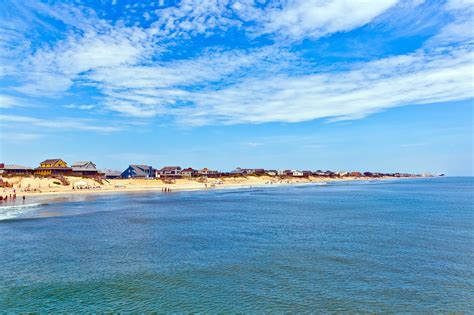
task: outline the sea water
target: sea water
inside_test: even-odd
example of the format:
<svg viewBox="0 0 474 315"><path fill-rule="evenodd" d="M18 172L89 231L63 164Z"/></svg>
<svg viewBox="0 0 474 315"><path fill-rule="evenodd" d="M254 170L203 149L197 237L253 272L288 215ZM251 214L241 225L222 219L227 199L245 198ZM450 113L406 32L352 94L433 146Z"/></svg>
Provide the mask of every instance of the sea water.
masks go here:
<svg viewBox="0 0 474 315"><path fill-rule="evenodd" d="M5 204L0 209L0 312L152 312L301 312L474 312L474 261L473 238L474 233L473 178L435 178L368 182L351 182L322 185L287 186L229 190L210 190L164 194L160 192L86 196L36 198L32 204Z"/></svg>

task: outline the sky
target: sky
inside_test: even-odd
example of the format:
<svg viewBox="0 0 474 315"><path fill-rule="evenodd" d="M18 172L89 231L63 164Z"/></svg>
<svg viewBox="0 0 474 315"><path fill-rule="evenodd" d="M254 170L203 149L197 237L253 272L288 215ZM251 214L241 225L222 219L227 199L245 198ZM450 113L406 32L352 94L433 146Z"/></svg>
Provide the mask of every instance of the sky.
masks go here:
<svg viewBox="0 0 474 315"><path fill-rule="evenodd" d="M0 162L34 167L46 158L62 158L69 163L79 160L92 160L102 169L124 170L129 164L175 165L231 170L239 166L273 169L317 169L423 173L428 172L452 175L473 175L473 107L474 103L473 0L422 1L370 0L164 0L148 1L126 0L79 0L71 1L1 0L0 5Z"/></svg>

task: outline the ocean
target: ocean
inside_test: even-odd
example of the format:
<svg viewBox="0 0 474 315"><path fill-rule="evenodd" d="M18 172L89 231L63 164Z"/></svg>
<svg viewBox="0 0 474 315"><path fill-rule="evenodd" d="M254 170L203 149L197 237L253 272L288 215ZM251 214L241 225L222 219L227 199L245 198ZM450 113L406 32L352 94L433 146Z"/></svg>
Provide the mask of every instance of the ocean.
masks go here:
<svg viewBox="0 0 474 315"><path fill-rule="evenodd" d="M319 312L326 313L474 312L474 178L443 178L331 183L326 185L304 185L164 193L159 192L110 194L39 198L28 200L29 204L5 205L0 208L0 312L156 312L247 313Z"/></svg>

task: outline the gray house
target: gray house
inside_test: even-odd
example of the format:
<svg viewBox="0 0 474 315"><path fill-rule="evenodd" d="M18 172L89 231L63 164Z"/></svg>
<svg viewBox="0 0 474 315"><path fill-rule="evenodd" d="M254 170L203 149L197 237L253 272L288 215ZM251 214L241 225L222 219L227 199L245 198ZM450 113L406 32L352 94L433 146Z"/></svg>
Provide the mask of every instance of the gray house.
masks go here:
<svg viewBox="0 0 474 315"><path fill-rule="evenodd" d="M165 166L157 172L160 177L181 177L181 167L177 166Z"/></svg>
<svg viewBox="0 0 474 315"><path fill-rule="evenodd" d="M76 161L78 162L74 162L71 166L73 175L84 176L93 176L98 174L99 172L96 167L95 163L91 161Z"/></svg>
<svg viewBox="0 0 474 315"><path fill-rule="evenodd" d="M22 166L18 165L0 165L0 173L14 175L29 175L33 173L33 168L29 167Z"/></svg>

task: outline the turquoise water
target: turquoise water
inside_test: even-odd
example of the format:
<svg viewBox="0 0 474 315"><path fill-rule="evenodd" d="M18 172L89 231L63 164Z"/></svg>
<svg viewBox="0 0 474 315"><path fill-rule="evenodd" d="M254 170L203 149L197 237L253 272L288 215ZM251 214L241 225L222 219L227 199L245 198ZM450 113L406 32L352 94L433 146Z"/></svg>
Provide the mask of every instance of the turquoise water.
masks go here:
<svg viewBox="0 0 474 315"><path fill-rule="evenodd" d="M0 311L5 312L90 312L94 311L229 312L401 312L474 312L473 196L474 178L437 178L397 181L329 184L324 186L312 185L213 191L107 195L33 200L33 205L25 207L11 206L0 209L0 258Z"/></svg>

